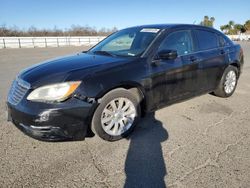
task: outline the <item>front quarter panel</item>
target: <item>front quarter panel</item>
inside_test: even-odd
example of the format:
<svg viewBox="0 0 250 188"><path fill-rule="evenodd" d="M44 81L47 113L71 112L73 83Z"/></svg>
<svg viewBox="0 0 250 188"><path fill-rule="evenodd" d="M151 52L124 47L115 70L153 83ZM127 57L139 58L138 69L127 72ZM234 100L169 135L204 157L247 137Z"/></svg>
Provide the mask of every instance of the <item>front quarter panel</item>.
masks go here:
<svg viewBox="0 0 250 188"><path fill-rule="evenodd" d="M79 92L87 97L93 98L97 99L100 98L106 93L112 89L123 86L129 86L134 85L132 86L144 88L145 84L144 83L147 76L147 63L142 59L136 59L138 60L131 61L124 63L120 63L116 66L110 67L105 68L107 69L97 70L87 76L89 77L84 78L82 86L79 88Z"/></svg>

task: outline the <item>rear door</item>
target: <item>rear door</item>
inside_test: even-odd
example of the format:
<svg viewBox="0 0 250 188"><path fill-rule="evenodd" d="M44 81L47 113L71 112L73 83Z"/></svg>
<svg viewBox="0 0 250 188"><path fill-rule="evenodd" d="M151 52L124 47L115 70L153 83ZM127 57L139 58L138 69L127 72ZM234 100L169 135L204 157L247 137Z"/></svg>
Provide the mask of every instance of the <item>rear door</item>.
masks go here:
<svg viewBox="0 0 250 188"><path fill-rule="evenodd" d="M224 69L226 65L226 60L225 49L219 45L219 40L218 36L215 32L208 30L199 29L195 29L194 31L196 38L196 56L199 60L199 79L199 87L202 92L212 91L216 88L221 77L221 73Z"/></svg>

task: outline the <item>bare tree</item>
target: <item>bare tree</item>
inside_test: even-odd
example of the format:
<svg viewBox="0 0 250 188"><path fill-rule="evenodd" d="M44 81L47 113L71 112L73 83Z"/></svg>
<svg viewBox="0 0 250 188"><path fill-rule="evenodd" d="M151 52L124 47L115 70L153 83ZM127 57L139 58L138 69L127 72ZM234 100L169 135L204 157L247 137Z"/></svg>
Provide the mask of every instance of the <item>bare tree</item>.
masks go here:
<svg viewBox="0 0 250 188"><path fill-rule="evenodd" d="M55 25L53 29L39 29L34 26L29 27L27 30L21 29L20 29L16 26L8 27L4 24L3 24L1 25L0 26L0 36L34 36L32 37L39 36L92 36L103 35L105 36L117 31L117 30L116 26L111 29L105 28L98 30L94 27L77 25L72 25L71 28L62 30L63 29L58 29Z"/></svg>

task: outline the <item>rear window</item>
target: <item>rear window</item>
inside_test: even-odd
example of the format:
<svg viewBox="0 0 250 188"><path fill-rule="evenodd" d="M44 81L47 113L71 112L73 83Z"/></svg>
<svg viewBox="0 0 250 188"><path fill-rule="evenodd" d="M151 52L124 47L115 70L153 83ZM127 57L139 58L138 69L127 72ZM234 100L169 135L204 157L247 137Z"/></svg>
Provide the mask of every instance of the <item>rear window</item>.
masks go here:
<svg viewBox="0 0 250 188"><path fill-rule="evenodd" d="M217 36L219 37L219 41L220 47L222 47L226 46L226 42L224 38L221 36Z"/></svg>
<svg viewBox="0 0 250 188"><path fill-rule="evenodd" d="M215 33L203 30L197 30L195 31L199 46L199 50L204 50L216 48L218 47L218 43L216 34Z"/></svg>
<svg viewBox="0 0 250 188"><path fill-rule="evenodd" d="M233 45L233 43L227 36L223 36L225 40L225 46L229 46Z"/></svg>

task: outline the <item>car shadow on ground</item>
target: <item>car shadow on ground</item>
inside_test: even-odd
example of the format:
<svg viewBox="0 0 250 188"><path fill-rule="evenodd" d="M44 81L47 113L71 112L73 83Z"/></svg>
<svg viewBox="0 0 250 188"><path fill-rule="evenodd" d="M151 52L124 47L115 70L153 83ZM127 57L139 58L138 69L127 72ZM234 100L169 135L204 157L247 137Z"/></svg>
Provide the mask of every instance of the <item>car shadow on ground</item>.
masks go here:
<svg viewBox="0 0 250 188"><path fill-rule="evenodd" d="M164 180L164 178L167 174L166 164L165 164L162 150L161 143L168 139L168 133L163 127L162 122L156 119L154 113L147 115L137 127L132 135L127 139L130 139L130 144L127 155L125 163L125 167L126 179L124 187L126 188L135 187L166 187Z"/></svg>

